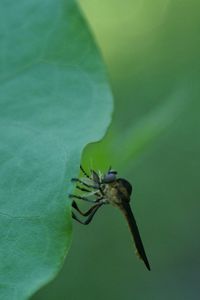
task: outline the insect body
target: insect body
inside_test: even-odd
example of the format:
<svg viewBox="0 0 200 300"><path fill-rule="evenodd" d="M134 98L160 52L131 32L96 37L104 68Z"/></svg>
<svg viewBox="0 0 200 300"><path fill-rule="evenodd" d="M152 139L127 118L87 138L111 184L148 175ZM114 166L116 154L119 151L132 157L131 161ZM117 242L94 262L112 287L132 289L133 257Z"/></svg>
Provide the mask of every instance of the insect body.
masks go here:
<svg viewBox="0 0 200 300"><path fill-rule="evenodd" d="M72 198L79 199L89 202L93 203L93 205L87 212L83 213L78 207L75 201L72 202L72 207L78 211L82 216L86 216L88 218L84 221L81 221L72 211L72 217L79 222L86 225L90 223L93 217L97 211L102 205L109 204L119 208L121 210L127 221L134 240L138 255L144 262L148 270L150 270L150 266L143 245L135 219L129 203L132 191L132 187L130 183L126 180L121 178L117 178L117 172L113 170L109 169L106 174L99 173L99 174L92 170L90 176L86 173L82 167L80 167L82 171L85 176L81 179L73 178L72 181L80 185L75 186L83 192L87 193L81 196L73 194L68 195Z"/></svg>

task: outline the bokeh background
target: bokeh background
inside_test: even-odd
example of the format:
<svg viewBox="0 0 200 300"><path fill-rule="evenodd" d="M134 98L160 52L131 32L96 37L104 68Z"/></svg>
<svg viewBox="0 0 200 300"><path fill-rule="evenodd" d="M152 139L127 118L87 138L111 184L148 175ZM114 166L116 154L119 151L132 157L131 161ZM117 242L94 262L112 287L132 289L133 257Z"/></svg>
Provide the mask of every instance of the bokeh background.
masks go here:
<svg viewBox="0 0 200 300"><path fill-rule="evenodd" d="M51 300L107 299L112 300L130 299L167 300L199 299L200 291L200 240L200 186L199 179L200 161L199 157L200 151L200 35L200 2L196 0L127 0L123 1L109 0L80 0L80 6L90 26L104 58L107 67L115 102L112 124L102 142L87 146L83 156L83 164L88 171L90 167L106 170L109 165L118 170L119 174L134 184L134 191L132 205L152 269L151 273L146 269L143 263L136 257L132 240L126 223L119 211L110 207L104 207L98 213L91 225L85 226L74 223L72 245L64 266L57 278L33 297L34 300L46 299Z"/></svg>

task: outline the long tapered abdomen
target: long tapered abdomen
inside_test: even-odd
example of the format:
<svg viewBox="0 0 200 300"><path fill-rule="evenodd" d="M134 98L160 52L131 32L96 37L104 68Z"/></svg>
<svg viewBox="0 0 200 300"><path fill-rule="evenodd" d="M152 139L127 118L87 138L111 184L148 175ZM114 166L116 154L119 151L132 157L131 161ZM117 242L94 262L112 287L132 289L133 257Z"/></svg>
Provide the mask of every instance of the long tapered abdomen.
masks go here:
<svg viewBox="0 0 200 300"><path fill-rule="evenodd" d="M140 257L144 262L148 270L150 270L150 265L147 258L142 241L140 235L133 213L130 206L128 202L123 202L120 206L120 208L125 216L128 222L129 227L133 237L137 251Z"/></svg>

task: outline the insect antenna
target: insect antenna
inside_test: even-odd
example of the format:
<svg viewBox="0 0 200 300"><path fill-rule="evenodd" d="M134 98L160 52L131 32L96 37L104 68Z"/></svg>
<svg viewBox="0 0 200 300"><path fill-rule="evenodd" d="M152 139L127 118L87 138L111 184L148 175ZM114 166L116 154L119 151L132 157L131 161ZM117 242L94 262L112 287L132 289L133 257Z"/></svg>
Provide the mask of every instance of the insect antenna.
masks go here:
<svg viewBox="0 0 200 300"><path fill-rule="evenodd" d="M80 167L80 168L83 173L86 177L90 179L90 177L85 171L82 166L81 164Z"/></svg>

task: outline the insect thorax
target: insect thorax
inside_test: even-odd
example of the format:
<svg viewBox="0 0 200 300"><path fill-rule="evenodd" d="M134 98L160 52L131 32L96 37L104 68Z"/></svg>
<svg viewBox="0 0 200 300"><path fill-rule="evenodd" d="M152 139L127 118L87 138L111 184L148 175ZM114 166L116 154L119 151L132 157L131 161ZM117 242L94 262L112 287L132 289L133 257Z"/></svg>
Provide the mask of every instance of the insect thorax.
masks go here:
<svg viewBox="0 0 200 300"><path fill-rule="evenodd" d="M117 180L111 183L107 184L104 185L104 192L106 200L110 203L115 206L118 206L124 202L129 202L130 200L131 189L131 185L127 187L124 183L124 180L118 179Z"/></svg>

